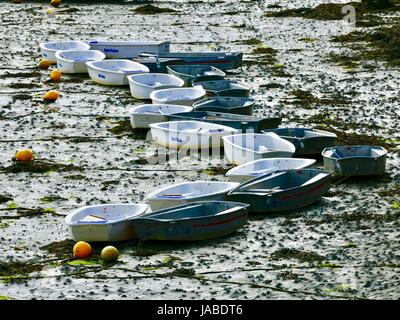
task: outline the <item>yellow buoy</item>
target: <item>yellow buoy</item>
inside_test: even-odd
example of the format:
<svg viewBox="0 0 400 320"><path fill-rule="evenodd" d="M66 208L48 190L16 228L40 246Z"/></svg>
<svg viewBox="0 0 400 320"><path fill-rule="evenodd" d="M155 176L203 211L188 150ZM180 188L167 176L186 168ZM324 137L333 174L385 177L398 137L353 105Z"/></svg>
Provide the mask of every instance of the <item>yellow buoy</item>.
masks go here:
<svg viewBox="0 0 400 320"><path fill-rule="evenodd" d="M50 78L54 81L60 81L62 76L62 73L57 69L53 70L50 74Z"/></svg>
<svg viewBox="0 0 400 320"><path fill-rule="evenodd" d="M43 97L44 100L49 102L53 102L55 101L59 98L59 94L58 91L54 90L51 90L47 92Z"/></svg>
<svg viewBox="0 0 400 320"><path fill-rule="evenodd" d="M28 149L23 149L25 150L18 150L15 155L15 159L19 161L28 162L30 162L34 160L34 153L32 150Z"/></svg>

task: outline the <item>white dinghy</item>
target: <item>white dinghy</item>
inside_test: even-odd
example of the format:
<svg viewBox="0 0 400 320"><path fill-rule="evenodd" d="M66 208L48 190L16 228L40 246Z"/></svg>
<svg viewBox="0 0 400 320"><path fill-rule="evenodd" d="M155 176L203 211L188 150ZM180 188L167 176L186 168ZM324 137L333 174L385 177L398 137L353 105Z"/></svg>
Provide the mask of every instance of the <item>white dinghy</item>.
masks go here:
<svg viewBox="0 0 400 320"><path fill-rule="evenodd" d="M136 238L131 222L132 218L137 217L145 213L148 208L148 204L107 204L105 205L96 205L83 207L69 214L65 219L71 238L76 241L123 241Z"/></svg>
<svg viewBox="0 0 400 320"><path fill-rule="evenodd" d="M176 113L185 112L189 112L193 110L193 107L177 105L159 104L145 104L130 108L129 111L130 117L130 121L132 128L149 128L149 125L153 123L165 122L168 121L168 116Z"/></svg>
<svg viewBox="0 0 400 320"><path fill-rule="evenodd" d="M173 75L160 73L145 73L147 74L130 75L128 78L131 94L134 98L139 99L150 99L150 94L155 90L167 89L172 88L179 88L184 85L184 81L181 79Z"/></svg>
<svg viewBox="0 0 400 320"><path fill-rule="evenodd" d="M188 88L177 88L157 90L153 91L150 95L150 98L154 104L174 104L192 106L195 102L203 99L206 95L206 91L200 86Z"/></svg>
<svg viewBox="0 0 400 320"><path fill-rule="evenodd" d="M264 158L288 157L288 158L292 157L296 150L294 145L290 142L281 138L274 133L256 134L249 133L245 134L240 134L223 137L224 149L226 159L233 164L239 165L256 160Z"/></svg>
<svg viewBox="0 0 400 320"><path fill-rule="evenodd" d="M86 62L93 61L97 61L104 60L105 56L102 52L94 50L70 50L66 51L59 51L55 54L57 62L57 68L63 73L71 74L80 73L88 73Z"/></svg>
<svg viewBox="0 0 400 320"><path fill-rule="evenodd" d="M239 183L232 182L210 181L197 181L195 182L185 182L166 187L149 194L146 198L152 211L163 209L197 201L208 201L212 200L223 201L226 194L231 190L239 185Z"/></svg>
<svg viewBox="0 0 400 320"><path fill-rule="evenodd" d="M171 122L166 122L151 124L149 125L151 129L152 139L158 144L164 147L180 149L181 148L197 150L198 149L217 148L221 147L222 143L221 137L234 134L240 132L236 129L221 125L206 122L196 121L169 121Z"/></svg>
<svg viewBox="0 0 400 320"><path fill-rule="evenodd" d="M261 159L246 163L235 167L229 170L226 174L230 181L242 183L254 178L262 175L280 170L303 169L311 166L317 161L313 159L289 158L270 158L268 159Z"/></svg>
<svg viewBox="0 0 400 320"><path fill-rule="evenodd" d="M137 58L141 52L164 53L168 53L170 49L170 41L98 41L94 40L88 42L89 47L94 50L98 50L104 53L108 59L120 59Z"/></svg>
<svg viewBox="0 0 400 320"><path fill-rule="evenodd" d="M97 83L105 85L128 85L128 81L127 76L134 74L144 73L148 73L149 69L145 66L139 63L133 61L122 59L112 59L110 60L92 61L86 63L88 70L89 75L91 79Z"/></svg>
<svg viewBox="0 0 400 320"><path fill-rule="evenodd" d="M62 42L51 42L43 43L39 44L42 56L42 57L50 61L50 63L56 64L57 60L55 53L59 51L72 50L89 50L90 46L86 43L81 41L64 41Z"/></svg>

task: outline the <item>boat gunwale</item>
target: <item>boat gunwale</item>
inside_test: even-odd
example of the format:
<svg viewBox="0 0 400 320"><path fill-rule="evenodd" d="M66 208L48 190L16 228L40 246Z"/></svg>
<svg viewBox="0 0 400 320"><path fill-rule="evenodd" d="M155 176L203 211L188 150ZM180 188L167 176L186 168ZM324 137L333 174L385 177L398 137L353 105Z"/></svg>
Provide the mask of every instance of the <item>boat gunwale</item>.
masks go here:
<svg viewBox="0 0 400 320"><path fill-rule="evenodd" d="M102 52L98 50L94 50L91 49L87 50L61 50L56 52L55 55L57 59L58 60L59 60L71 63L85 63L86 65L86 62L97 61L105 60L106 59L106 55ZM82 60L80 61L69 59L65 57L61 56L61 54L69 51L74 51L91 52L96 51L102 55L102 59L94 60Z"/></svg>
<svg viewBox="0 0 400 320"><path fill-rule="evenodd" d="M172 207L165 208L163 209L150 212L143 216L132 219L133 224L134 223L139 220L140 221L146 221L154 223L159 222L169 223L182 222L194 221L207 218L218 217L232 213L236 213L242 211L247 211L250 206L249 204L240 202L232 201L196 201ZM234 204L237 206L232 206L232 208L217 213L212 215L206 216L188 217L176 219L177 218L171 219L165 219L155 218L151 217L152 214L157 215L165 213L170 211L174 209L182 209L186 208L190 209L191 206L197 206L202 204L211 203L209 204L216 203L225 203L227 202L230 204ZM234 211L224 214L224 211L229 210L236 207L241 207ZM149 217L145 216L149 214Z"/></svg>
<svg viewBox="0 0 400 320"><path fill-rule="evenodd" d="M239 148L241 150L247 151L261 155L273 153L271 152L291 152L293 156L294 152L296 151L279 150L273 149L275 150L267 151L260 151L243 147L228 140L231 136L245 135L249 133L239 133L240 134L236 134L222 137L224 143L226 142L232 146L233 147ZM279 136L280 135L274 134L278 137L274 137L277 139L281 139L286 145L287 143L291 145L290 147L296 147L291 142L286 140ZM250 133L252 135L265 135L265 133Z"/></svg>
<svg viewBox="0 0 400 320"><path fill-rule="evenodd" d="M145 199L148 203L150 200L163 201L185 201L188 199L193 199L217 195L224 193L227 193L234 188L238 187L239 183L235 182L225 181L212 181L200 180L198 181L188 181L175 184L171 185L165 187L154 191L147 195ZM192 185L197 183L201 183L222 184L230 184L234 185L233 187L229 187L229 185L225 188L219 191L211 193L199 195L193 197L187 198L164 198L160 199L155 197L157 194L169 189L172 187L177 187L183 185L188 184ZM208 201L204 201L202 202L206 202Z"/></svg>
<svg viewBox="0 0 400 320"><path fill-rule="evenodd" d="M149 124L150 129L156 129L161 130L165 132L169 132L179 134L179 133L187 135L206 136L210 136L215 135L218 133L218 135L226 133L226 132L198 132L184 131L176 129L172 129L169 127L161 127L158 125L163 124L164 124L176 122L194 122L203 123L208 125L212 125L218 127L224 127L225 131L228 131L228 134L233 134L230 132L238 132L240 131L236 129L231 127L212 123L193 120L186 120L182 121L168 121L156 123Z"/></svg>
<svg viewBox="0 0 400 320"><path fill-rule="evenodd" d="M338 146L328 147L324 149L321 153L322 157L327 159L331 159L336 161L340 161L352 159L374 159L376 160L386 156L388 152L388 150L381 146L375 146L357 145L353 145L351 146ZM361 155L355 156L350 156L342 157L338 158L326 155L326 151L332 150L338 148L338 147L343 148L353 148L368 147L371 149L379 149L384 152L380 155L376 156L359 156Z"/></svg>
<svg viewBox="0 0 400 320"><path fill-rule="evenodd" d="M285 188L285 189L274 192L267 193L263 193L262 196L269 196L282 194L283 192L292 191L299 188L313 185L327 178L332 176L332 172L326 170L311 168L306 168L302 169L296 169L282 170L278 170L273 172L267 173L264 175L258 176L242 183L236 188L232 189L228 194L231 195L235 193L238 194L249 194L249 192L239 191L239 188L247 187L248 184L256 182L256 180L260 180L260 182L264 180L265 177L269 179L279 175L283 175L285 173L289 171L318 171L318 174L325 174L325 176L320 178L320 179L309 184L304 185L304 184L289 188ZM255 195L258 193L252 193Z"/></svg>
<svg viewBox="0 0 400 320"><path fill-rule="evenodd" d="M176 76L171 74L161 73L160 72L156 73L152 72L147 72L149 73L130 74L132 75L127 76L128 80L128 82L138 86L140 86L151 89L157 90L157 88L161 88L159 90L173 88L181 88L184 86L185 82L180 78ZM141 83L136 81L131 78L137 76L142 76L144 75L161 75L165 76L166 75L172 77L176 80L179 80L180 83L180 87L179 85L169 84L163 84L159 86L153 86ZM169 86L169 88L166 88L166 86ZM140 64L142 63L138 62L136 62ZM135 62L137 61L132 61Z"/></svg>
<svg viewBox="0 0 400 320"><path fill-rule="evenodd" d="M100 226L117 224L123 222L127 222L139 215L142 215L148 210L149 206L147 203L114 203L112 204L108 204L90 205L84 206L74 210L65 217L65 221L67 225L72 227L75 226ZM137 207L138 211L133 216L129 216L129 218L122 218L118 220L111 221L107 221L100 224L98 223L85 222L85 223L72 222L71 219L77 214L81 211L91 208L103 207L105 206L112 206L127 207L131 206L133 207Z"/></svg>
<svg viewBox="0 0 400 320"><path fill-rule="evenodd" d="M106 59L102 60L90 61L85 62L88 68L90 68L94 70L105 72L116 74L120 74L128 76L128 75L144 73L149 73L150 71L148 67L144 65L134 61L127 59ZM116 62L123 61L127 61L140 65L144 68L133 71L125 72L121 70L113 70L101 68L93 64L99 62L103 62L105 61L118 61ZM143 71L146 70L147 68L147 71Z"/></svg>
<svg viewBox="0 0 400 320"><path fill-rule="evenodd" d="M278 157L276 158L263 158L248 162L244 163L245 164L238 165L227 171L225 175L226 177L241 176L250 176L249 172L241 172L239 171L240 174L232 174L241 169L245 168L245 167L259 162L270 161L275 160L273 161L281 160L298 161L302 161L307 160L308 163L306 167L298 168L293 168L293 170L300 170L305 169L315 164L316 163L316 159L303 158L290 158ZM279 169L275 170L273 169L269 169L274 171L272 171L272 172L279 171ZM263 174L258 174L260 175L254 176L255 177L259 177ZM266 173L270 173L270 172L266 172ZM285 169L288 170L290 169Z"/></svg>

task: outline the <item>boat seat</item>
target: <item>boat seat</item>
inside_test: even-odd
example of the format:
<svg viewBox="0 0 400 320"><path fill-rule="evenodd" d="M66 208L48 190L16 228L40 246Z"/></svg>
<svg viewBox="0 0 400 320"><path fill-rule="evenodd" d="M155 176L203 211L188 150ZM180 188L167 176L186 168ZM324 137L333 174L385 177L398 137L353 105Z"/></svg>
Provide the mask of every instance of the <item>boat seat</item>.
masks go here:
<svg viewBox="0 0 400 320"><path fill-rule="evenodd" d="M235 207L222 211L217 213L218 215L225 214L236 211L237 210L239 210L243 208L244 207L236 206Z"/></svg>
<svg viewBox="0 0 400 320"><path fill-rule="evenodd" d="M324 177L325 177L325 174L321 173L319 173L319 174L312 178L306 181L305 183L301 184L301 186L307 185L315 182L319 180Z"/></svg>

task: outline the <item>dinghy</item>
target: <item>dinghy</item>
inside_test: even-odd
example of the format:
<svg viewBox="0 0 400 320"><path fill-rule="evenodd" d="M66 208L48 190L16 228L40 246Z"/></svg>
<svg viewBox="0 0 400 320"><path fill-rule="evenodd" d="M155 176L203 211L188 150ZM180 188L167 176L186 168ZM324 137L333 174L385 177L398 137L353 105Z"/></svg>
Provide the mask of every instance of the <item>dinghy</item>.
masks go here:
<svg viewBox="0 0 400 320"><path fill-rule="evenodd" d="M142 217L132 220L132 224L136 234L140 240L188 241L209 240L227 235L236 231L246 223L248 214L247 210L248 204L223 201L205 201L203 202L196 202L166 209L149 213Z"/></svg>
<svg viewBox="0 0 400 320"><path fill-rule="evenodd" d="M324 149L322 153L325 170L331 171L334 175L343 176L365 176L382 175L385 173L387 149L377 146L356 145L358 146L337 146Z"/></svg>
<svg viewBox="0 0 400 320"><path fill-rule="evenodd" d="M303 169L311 166L317 161L313 159L289 158L270 158L268 159L261 159L246 163L235 167L229 170L226 175L229 179L229 181L242 183L246 181L250 180L262 175L276 171L282 170L299 169Z"/></svg>
<svg viewBox="0 0 400 320"><path fill-rule="evenodd" d="M183 60L186 65L192 64L197 65L201 64L213 66L223 71L234 69L241 67L243 63L243 53L241 52L179 52L161 52L156 54L149 52L144 52L139 55L139 57L144 57L163 58L167 58L178 59Z"/></svg>
<svg viewBox="0 0 400 320"><path fill-rule="evenodd" d="M55 55L57 51L74 50L89 50L90 46L84 42L80 41L64 41L62 42L53 42L43 43L39 44L42 56L42 57L48 60L53 64L57 62L57 59Z"/></svg>
<svg viewBox="0 0 400 320"><path fill-rule="evenodd" d="M240 184L233 182L211 181L196 181L194 182L184 182L165 187L150 194L146 198L152 211L158 210L197 201L224 200L224 196L232 189L238 186Z"/></svg>
<svg viewBox="0 0 400 320"><path fill-rule="evenodd" d="M260 118L249 116L225 113L216 112L210 111L192 111L194 112L176 113L172 114L167 117L171 121L189 120L193 120L218 124L228 126L240 130L244 133L247 132L261 132L262 129L275 128L281 124L281 118Z"/></svg>
<svg viewBox="0 0 400 320"><path fill-rule="evenodd" d="M188 88L177 88L157 90L153 91L150 95L150 98L154 104L175 104L182 105L191 106L197 101L203 99L206 94L205 90L199 86L200 87Z"/></svg>
<svg viewBox="0 0 400 320"><path fill-rule="evenodd" d="M262 131L266 133L269 132L273 132L277 134L284 139L289 141L295 145L296 149L296 155L311 155L320 154L324 148L334 146L336 138L337 138L336 134L326 131L308 128L276 128Z"/></svg>
<svg viewBox="0 0 400 320"><path fill-rule="evenodd" d="M322 170L312 169L303 169L301 170L288 170L278 171L261 176L246 182L233 189L227 194L226 199L230 201L234 201L246 203L250 205L249 211L256 213L270 213L300 209L319 201L324 194L329 190L331 181L331 173Z"/></svg>
<svg viewBox="0 0 400 320"><path fill-rule="evenodd" d="M150 99L150 94L155 90L174 88L178 88L184 86L184 81L179 78L169 74L155 73L148 73L144 74L132 75L128 76L128 80L130 87L131 94L134 98L139 99Z"/></svg>
<svg viewBox="0 0 400 320"><path fill-rule="evenodd" d="M97 61L104 60L105 56L102 52L95 50L70 50L66 51L59 51L55 54L57 62L57 67L60 72L68 74L83 73L88 73L86 62L91 61Z"/></svg>
<svg viewBox="0 0 400 320"><path fill-rule="evenodd" d="M248 97L250 93L250 87L243 85L236 81L232 80L223 80L203 81L203 78L192 81L193 85L200 85L204 88L207 93L207 96L220 96L243 97Z"/></svg>
<svg viewBox="0 0 400 320"><path fill-rule="evenodd" d="M226 113L230 113L246 115L252 115L255 102L255 99L236 97L211 97L194 103L193 106L196 111L212 111Z"/></svg>
<svg viewBox="0 0 400 320"><path fill-rule="evenodd" d="M155 52L153 53L169 52L170 48L170 41L89 41L90 48L94 50L98 50L104 53L107 58L117 59L121 59L134 58L138 57L140 53L145 52Z"/></svg>
<svg viewBox="0 0 400 320"><path fill-rule="evenodd" d="M132 60L147 66L150 70L150 72L155 73L167 73L167 66L170 65L185 64L183 60L179 59L167 58L161 58L150 57L146 58L136 58L132 59Z"/></svg>
<svg viewBox="0 0 400 320"><path fill-rule="evenodd" d="M223 137L224 149L226 159L232 164L239 165L256 160L264 158L288 157L292 157L295 151L295 146L290 142L281 138L274 133L260 134L246 133L248 134L239 134Z"/></svg>
<svg viewBox="0 0 400 320"><path fill-rule="evenodd" d="M70 235L74 241L123 241L136 238L130 219L140 216L147 210L148 206L147 204L107 204L105 205L96 205L83 207L69 214L65 219Z"/></svg>
<svg viewBox="0 0 400 320"><path fill-rule="evenodd" d="M171 65L167 67L168 73L178 77L185 81L185 86L191 86L193 81L200 77L204 81L206 81L207 77L214 79L218 78L223 79L226 74L222 71L212 66L206 65Z"/></svg>
<svg viewBox="0 0 400 320"><path fill-rule="evenodd" d="M127 76L129 75L141 73L148 73L149 69L145 66L133 61L122 59L116 59L112 60L91 61L86 63L88 70L89 75L91 79L97 83L105 85L128 85L128 81Z"/></svg>
<svg viewBox="0 0 400 320"><path fill-rule="evenodd" d="M193 107L177 105L155 104L143 104L129 109L130 121L132 128L149 128L149 125L153 123L165 122L168 121L168 116L175 113L186 112L193 110Z"/></svg>
<svg viewBox="0 0 400 320"><path fill-rule="evenodd" d="M180 149L181 148L197 150L197 149L220 148L222 144L221 137L238 133L238 131L230 127L205 122L195 121L172 121L170 122L166 122L150 124L151 132L153 140L158 144L164 147Z"/></svg>

